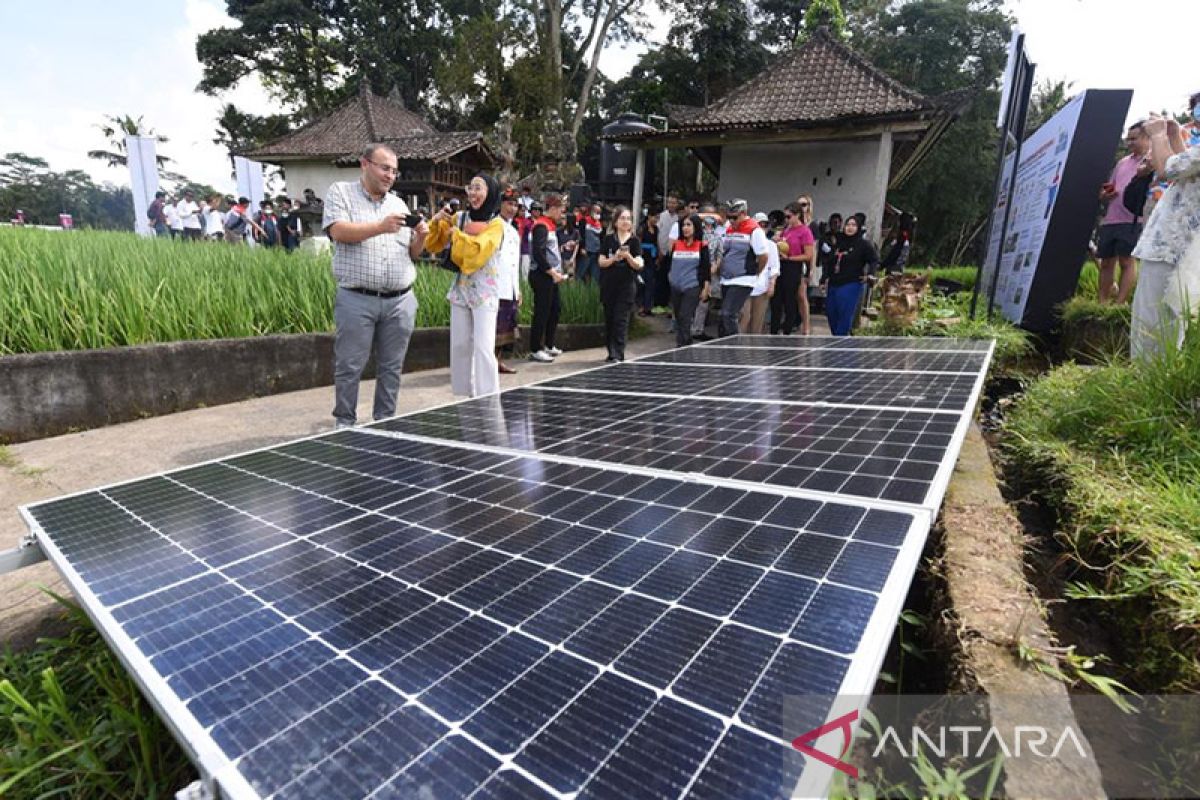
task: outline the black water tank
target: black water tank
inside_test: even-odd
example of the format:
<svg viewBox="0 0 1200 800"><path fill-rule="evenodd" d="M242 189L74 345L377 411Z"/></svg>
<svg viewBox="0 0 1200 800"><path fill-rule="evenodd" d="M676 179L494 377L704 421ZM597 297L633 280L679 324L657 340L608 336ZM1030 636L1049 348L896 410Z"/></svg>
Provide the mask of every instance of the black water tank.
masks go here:
<svg viewBox="0 0 1200 800"><path fill-rule="evenodd" d="M628 203L632 201L636 166L637 149L628 144L604 139L600 149L600 166L598 180L595 187L595 193L598 199L610 203L621 202ZM602 136L626 133L655 131L653 127L642 120L639 115L627 112L603 127ZM643 197L649 201L653 185L654 162L653 151L648 151L645 167L645 175Z"/></svg>

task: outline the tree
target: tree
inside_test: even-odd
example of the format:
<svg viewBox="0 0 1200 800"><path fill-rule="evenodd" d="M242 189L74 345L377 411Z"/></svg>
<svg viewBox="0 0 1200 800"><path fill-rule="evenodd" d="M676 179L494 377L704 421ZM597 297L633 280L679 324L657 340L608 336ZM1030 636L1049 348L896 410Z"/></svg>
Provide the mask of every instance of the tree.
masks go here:
<svg viewBox="0 0 1200 800"><path fill-rule="evenodd" d="M85 172L77 169L55 174L44 159L20 153L10 153L0 159L0 219L10 219L18 208L24 212L28 221L35 224L58 225L60 212L71 213L77 226L133 230L133 208L132 195L128 187L116 187L108 183L97 186Z"/></svg>
<svg viewBox="0 0 1200 800"><path fill-rule="evenodd" d="M158 134L144 123L142 115L135 119L129 115L105 115L104 122L97 125L107 140L109 150L92 150L87 153L89 158L104 161L111 167L127 165L127 156L126 135L153 137L158 143L167 143L169 138ZM164 155L156 155L156 161L160 169L172 160Z"/></svg>
<svg viewBox="0 0 1200 800"><path fill-rule="evenodd" d="M840 4L838 0L813 0L805 12L803 21L804 31L810 33L821 27L827 28L835 38L842 39L845 35L846 19Z"/></svg>
<svg viewBox="0 0 1200 800"><path fill-rule="evenodd" d="M1034 88L1029 106L1026 124L1026 136L1030 135L1048 121L1071 100L1073 95L1069 92L1074 83L1063 80L1054 82L1046 80L1037 83Z"/></svg>
<svg viewBox="0 0 1200 800"><path fill-rule="evenodd" d="M896 7L873 0L848 1L848 32L855 47L886 72L904 84L931 97L956 89L971 90L974 98L970 107L947 133L902 189L890 199L894 205L913 211L920 219L914 259L937 263L970 255L982 245L979 234L990 210L995 169L997 135L994 126L999 97L997 86L1004 66L1012 22L999 0L915 0Z"/></svg>

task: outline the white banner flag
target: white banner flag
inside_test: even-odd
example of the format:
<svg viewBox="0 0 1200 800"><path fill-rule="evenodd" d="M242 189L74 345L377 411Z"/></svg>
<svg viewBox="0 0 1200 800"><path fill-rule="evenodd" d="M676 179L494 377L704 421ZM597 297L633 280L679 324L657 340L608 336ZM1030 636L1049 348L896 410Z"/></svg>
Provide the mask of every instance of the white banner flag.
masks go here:
<svg viewBox="0 0 1200 800"><path fill-rule="evenodd" d="M130 172L130 183L132 191L135 217L134 229L140 236L154 236L154 231L147 217L147 210L159 187L156 156L156 140L152 137L146 137L130 135L125 138L128 165Z"/></svg>
<svg viewBox="0 0 1200 800"><path fill-rule="evenodd" d="M264 198L264 180L262 164L236 155L234 159L238 195L246 197L251 201L251 209L257 209L259 204Z"/></svg>

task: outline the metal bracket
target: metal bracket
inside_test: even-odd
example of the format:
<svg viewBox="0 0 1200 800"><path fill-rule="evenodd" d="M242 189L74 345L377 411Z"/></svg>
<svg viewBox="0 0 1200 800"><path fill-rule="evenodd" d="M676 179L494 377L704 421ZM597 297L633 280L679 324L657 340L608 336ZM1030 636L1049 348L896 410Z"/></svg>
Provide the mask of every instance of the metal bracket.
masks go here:
<svg viewBox="0 0 1200 800"><path fill-rule="evenodd" d="M0 576L46 560L46 556L33 534L25 534L17 548L0 551Z"/></svg>
<svg viewBox="0 0 1200 800"><path fill-rule="evenodd" d="M179 790L175 795L175 800L214 800L214 796L208 787L206 783L200 780L196 780L187 786Z"/></svg>

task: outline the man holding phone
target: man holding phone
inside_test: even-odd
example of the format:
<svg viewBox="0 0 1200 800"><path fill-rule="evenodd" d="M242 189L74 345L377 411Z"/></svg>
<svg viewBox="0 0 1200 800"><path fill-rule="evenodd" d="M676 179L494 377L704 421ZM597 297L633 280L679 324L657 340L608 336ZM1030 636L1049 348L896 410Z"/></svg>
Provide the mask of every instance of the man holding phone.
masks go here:
<svg viewBox="0 0 1200 800"><path fill-rule="evenodd" d="M333 183L325 198L322 226L335 244L332 269L337 286L334 307L336 332L334 352L335 406L333 412L336 429L355 425L360 378L374 347L377 365L373 418L378 420L394 416L404 360L416 319L417 301L411 289L416 276L414 261L424 248L428 227L417 215L411 215L404 201L389 192L397 174L397 154L386 145L369 144L360 157L361 180Z"/></svg>

